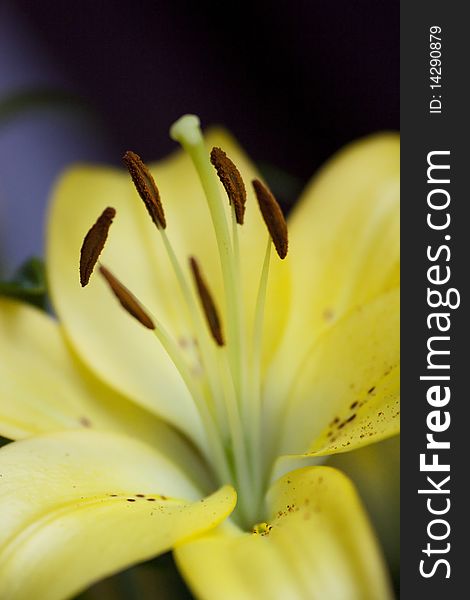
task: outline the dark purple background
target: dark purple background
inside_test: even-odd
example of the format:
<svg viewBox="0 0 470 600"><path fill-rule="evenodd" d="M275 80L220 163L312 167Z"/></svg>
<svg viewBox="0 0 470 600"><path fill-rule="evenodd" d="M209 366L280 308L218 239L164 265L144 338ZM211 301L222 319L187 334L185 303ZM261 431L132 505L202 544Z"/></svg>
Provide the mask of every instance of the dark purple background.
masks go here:
<svg viewBox="0 0 470 600"><path fill-rule="evenodd" d="M298 188L329 155L349 140L380 129L399 129L399 2L371 0L237 2L233 4L207 1L167 0L121 2L108 0L71 2L20 0L5 3L1 12L16 26L15 41L9 42L11 81L16 82L11 64L32 73L20 84L25 87L41 84L70 91L86 108L87 116L71 111L66 126L56 122L60 111L48 116L55 123L48 134L36 133L42 144L28 159L32 164L45 159L35 154L52 153L57 157L47 168L47 182L36 188L33 211L40 218L53 178L64 165L76 159L118 163L123 150L133 148L148 161L164 155L175 146L168 137L168 126L184 112L196 112L205 124L222 123L232 130L256 161L276 166L294 177L283 198L286 208L294 199ZM32 152L31 145L2 147L5 130L0 128L0 153L16 156L15 165ZM18 206L18 202L31 202L26 192L13 204L11 195L17 194L17 178L7 190L11 196L0 201ZM33 229L23 236L27 249L36 250ZM31 167L29 179L40 178ZM36 77L34 68L47 76Z"/></svg>

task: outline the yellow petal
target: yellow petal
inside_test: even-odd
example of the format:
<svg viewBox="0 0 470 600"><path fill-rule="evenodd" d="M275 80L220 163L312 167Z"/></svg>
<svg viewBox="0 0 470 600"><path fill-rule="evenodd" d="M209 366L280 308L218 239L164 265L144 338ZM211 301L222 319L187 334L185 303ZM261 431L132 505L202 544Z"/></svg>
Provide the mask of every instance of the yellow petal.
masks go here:
<svg viewBox="0 0 470 600"><path fill-rule="evenodd" d="M200 472L194 452L172 428L151 413L133 403L98 380L76 357L67 343L57 322L43 312L23 303L0 298L0 423L0 434L11 439L19 439L41 433L71 429L86 428L126 433L164 450L167 455L187 466Z"/></svg>
<svg viewBox="0 0 470 600"><path fill-rule="evenodd" d="M0 532L0 597L5 600L24 600L34 598L45 600L58 600L69 597L103 576L166 551L175 544L216 526L231 512L235 503L235 491L227 486L204 500L198 500L198 492L181 471L149 447L127 437L88 431L52 434L10 444L0 451L0 470L2 482L0 489L0 511L2 515L2 526Z"/></svg>
<svg viewBox="0 0 470 600"><path fill-rule="evenodd" d="M47 253L52 297L57 311L76 350L87 365L111 385L139 403L167 419L197 439L202 437L200 422L189 395L176 369L152 334L124 313L99 276L94 277L86 289L80 289L77 269L81 244L84 236L105 206L112 206L118 211L101 259L175 337L183 348L188 348L188 361L193 360L193 330L187 325L187 313L160 236L125 172L106 168L78 167L65 174L57 186L51 207ZM223 307L219 261L209 214L199 181L189 158L179 151L168 159L151 167L166 211L167 232L183 267L187 269L189 255L197 256L219 307ZM241 254L250 258L243 265L246 293L254 306L267 236L257 207L250 198L244 227L239 228ZM220 145L238 166L248 185L255 171L234 141L222 132L216 131L207 136L207 146ZM229 209L227 198L222 197L228 215Z"/></svg>
<svg viewBox="0 0 470 600"><path fill-rule="evenodd" d="M291 279L289 318L279 352L270 369L272 385L266 392L268 399L285 394L293 373L304 357L309 347L321 333L353 308L365 303L381 293L398 284L399 264L399 137L393 133L373 136L352 144L341 151L313 178L289 220L290 250L289 255Z"/></svg>
<svg viewBox="0 0 470 600"><path fill-rule="evenodd" d="M322 455L347 451L396 434L399 430L399 290L395 289L380 296L339 321L322 336L309 354L299 375L286 408L281 453L305 452L310 445L309 454Z"/></svg>
<svg viewBox="0 0 470 600"><path fill-rule="evenodd" d="M385 600L390 597L389 586L374 538L354 488L346 477L337 470L326 467L313 467L298 470L288 474L273 486L268 496L270 517L264 527L258 527L260 533L252 534L222 527L176 548L176 557L180 568L195 593L203 600L284 600L288 599L303 600Z"/></svg>

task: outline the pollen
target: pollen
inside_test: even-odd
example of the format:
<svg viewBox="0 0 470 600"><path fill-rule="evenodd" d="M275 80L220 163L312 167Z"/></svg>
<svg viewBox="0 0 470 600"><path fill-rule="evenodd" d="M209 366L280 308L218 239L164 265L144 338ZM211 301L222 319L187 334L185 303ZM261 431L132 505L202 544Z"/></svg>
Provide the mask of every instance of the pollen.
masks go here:
<svg viewBox="0 0 470 600"><path fill-rule="evenodd" d="M255 192L261 213L278 254L282 260L286 257L288 249L288 236L287 225L281 209L277 201L272 193L267 186L260 181L256 179L252 182Z"/></svg>
<svg viewBox="0 0 470 600"><path fill-rule="evenodd" d="M80 281L82 288L88 284L97 261L104 247L110 227L116 214L115 208L107 207L99 217L95 223L88 232L84 239L81 249L80 258Z"/></svg>
<svg viewBox="0 0 470 600"><path fill-rule="evenodd" d="M221 148L214 147L211 152L211 162L215 168L218 176L226 191L230 204L234 206L236 219L238 224L242 225L244 221L244 217L246 200L246 189L242 178L236 166Z"/></svg>
<svg viewBox="0 0 470 600"><path fill-rule="evenodd" d="M100 268L100 273L104 278L121 305L127 312L148 329L154 330L155 328L153 321L146 311L134 295L106 268L101 265Z"/></svg>
<svg viewBox="0 0 470 600"><path fill-rule="evenodd" d="M269 524L265 522L263 522L255 525L252 530L252 533L258 535L265 536L269 534L272 529L272 525Z"/></svg>
<svg viewBox="0 0 470 600"><path fill-rule="evenodd" d="M221 326L221 323L219 315L213 299L208 287L203 277L199 266L195 258L191 256L190 261L190 265L203 310L211 333L214 339L219 346L223 346L225 342Z"/></svg>
<svg viewBox="0 0 470 600"><path fill-rule="evenodd" d="M164 229L166 228L166 220L158 189L153 177L148 168L139 156L135 153L131 151L127 151L123 156L123 160L127 168L139 195L144 203L150 216L157 227Z"/></svg>

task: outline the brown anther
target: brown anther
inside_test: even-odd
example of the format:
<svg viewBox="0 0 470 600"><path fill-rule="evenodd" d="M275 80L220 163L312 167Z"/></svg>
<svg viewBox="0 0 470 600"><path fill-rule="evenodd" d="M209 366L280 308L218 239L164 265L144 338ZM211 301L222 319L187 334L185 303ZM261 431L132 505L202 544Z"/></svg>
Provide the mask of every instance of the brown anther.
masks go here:
<svg viewBox="0 0 470 600"><path fill-rule="evenodd" d="M236 166L221 148L214 147L211 152L210 158L212 163L216 170L219 178L224 187L230 202L234 207L236 219L238 224L242 225L244 221L244 217L246 200L246 189L242 178Z"/></svg>
<svg viewBox="0 0 470 600"><path fill-rule="evenodd" d="M194 257L190 257L190 265L197 289L205 315L209 328L214 339L219 346L223 346L225 342L222 331L220 319L214 302L211 294L202 276L198 263Z"/></svg>
<svg viewBox="0 0 470 600"><path fill-rule="evenodd" d="M281 209L277 201L267 186L260 181L256 179L252 183L255 191L261 212L278 254L282 260L286 257L288 249L288 238L287 225Z"/></svg>
<svg viewBox="0 0 470 600"><path fill-rule="evenodd" d="M149 214L157 227L164 229L166 228L166 221L164 212L160 197L159 191L156 185L153 177L148 168L137 154L131 151L127 151L123 156L123 160L127 168L137 190L146 207Z"/></svg>
<svg viewBox="0 0 470 600"><path fill-rule="evenodd" d="M107 269L104 266L100 265L99 269L102 276L104 277L110 288L122 306L127 312L148 329L154 330L155 326L151 318L134 295Z"/></svg>
<svg viewBox="0 0 470 600"><path fill-rule="evenodd" d="M116 214L115 208L107 207L99 217L95 223L88 232L84 239L81 249L80 256L80 267L79 265L81 287L85 287L88 284L95 265L102 251L107 238L109 229Z"/></svg>

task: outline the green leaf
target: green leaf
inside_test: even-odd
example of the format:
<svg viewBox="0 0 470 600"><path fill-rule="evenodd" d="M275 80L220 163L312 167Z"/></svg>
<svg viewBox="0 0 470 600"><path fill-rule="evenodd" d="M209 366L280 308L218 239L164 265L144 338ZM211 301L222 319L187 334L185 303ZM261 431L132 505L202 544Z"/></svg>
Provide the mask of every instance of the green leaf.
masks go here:
<svg viewBox="0 0 470 600"><path fill-rule="evenodd" d="M44 309L46 308L47 294L47 287L44 262L38 258L31 258L22 265L12 279L8 281L0 281L0 295L11 297L25 301L38 307Z"/></svg>
<svg viewBox="0 0 470 600"><path fill-rule="evenodd" d="M32 110L42 110L46 109L63 110L83 113L94 118L95 116L91 108L83 99L76 95L65 90L43 87L34 87L14 91L0 98L0 127L11 122L14 119Z"/></svg>

